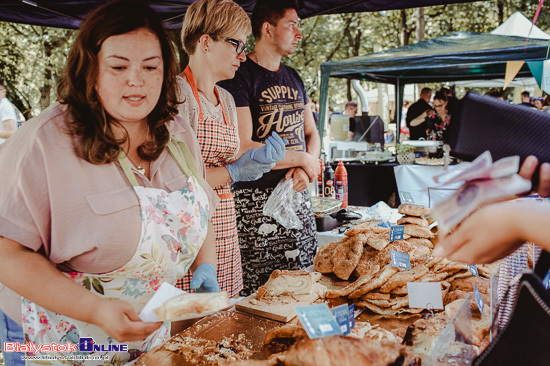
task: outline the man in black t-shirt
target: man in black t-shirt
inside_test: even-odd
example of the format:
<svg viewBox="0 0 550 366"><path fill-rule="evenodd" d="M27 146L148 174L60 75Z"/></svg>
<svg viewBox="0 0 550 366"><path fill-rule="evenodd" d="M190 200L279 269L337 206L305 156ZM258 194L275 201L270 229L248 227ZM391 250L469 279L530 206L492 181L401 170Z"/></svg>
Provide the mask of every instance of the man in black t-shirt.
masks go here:
<svg viewBox="0 0 550 366"><path fill-rule="evenodd" d="M432 92L430 88L425 87L421 91L419 100L411 105L408 109L406 119L406 124L410 131L410 140L416 140L427 137L427 132L428 127L425 121L427 114L426 112L432 108L429 103L431 98Z"/></svg>
<svg viewBox="0 0 550 366"><path fill-rule="evenodd" d="M305 269L313 264L313 258L317 250L316 226L307 189L308 183L314 181L320 172L320 141L302 79L295 70L281 63L281 58L292 54L302 36L298 28L299 22L295 0L258 0L252 15L252 26L256 42L255 48L241 65L233 79L218 83L233 95L236 102L241 151L262 146L262 142L274 131L288 140L286 155L271 172L264 174L259 180L251 182L238 182L232 185L234 196L242 263L244 288L241 294L248 295L264 284L275 269L286 270ZM295 210L302 229L288 229L271 217L263 215L263 207L276 186L284 177L293 179L295 191L300 192L300 203L287 208Z"/></svg>

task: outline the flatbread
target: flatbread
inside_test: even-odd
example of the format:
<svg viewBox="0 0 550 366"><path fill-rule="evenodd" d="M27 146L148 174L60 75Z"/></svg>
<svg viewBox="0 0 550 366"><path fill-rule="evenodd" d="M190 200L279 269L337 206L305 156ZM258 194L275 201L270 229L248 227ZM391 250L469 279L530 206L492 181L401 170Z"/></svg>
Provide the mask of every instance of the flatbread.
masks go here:
<svg viewBox="0 0 550 366"><path fill-rule="evenodd" d="M403 217L397 220L397 225L412 224L420 225L421 226L428 227L429 225L428 220L424 218L420 217L412 216L403 216Z"/></svg>
<svg viewBox="0 0 550 366"><path fill-rule="evenodd" d="M413 282L414 281L428 272L430 270L424 266L418 266L415 268L410 270L406 270L396 273L383 284L380 289L380 292L384 293L388 293L395 288L405 285L409 282Z"/></svg>
<svg viewBox="0 0 550 366"><path fill-rule="evenodd" d="M367 308L377 314L386 315L394 315L406 313L411 314L416 314L420 313L425 309L419 308L414 308L404 307L397 309L382 307L378 306L367 301L360 301L362 300L354 302L356 306Z"/></svg>
<svg viewBox="0 0 550 366"><path fill-rule="evenodd" d="M423 238L429 238L427 239L434 237L434 234L426 227L421 226L419 225L411 224L407 224L405 225L404 226L404 232L407 234L411 235L412 237Z"/></svg>
<svg viewBox="0 0 550 366"><path fill-rule="evenodd" d="M379 271L380 267L376 266L370 274L363 275L358 278L355 282L351 283L347 286L339 290L330 290L325 293L325 298L335 298L348 295L359 287L370 281L375 273Z"/></svg>
<svg viewBox="0 0 550 366"><path fill-rule="evenodd" d="M352 292L347 296L350 298L358 298L366 293L371 291L383 285L389 278L395 274L398 270L397 268L390 265L386 265L383 270L376 274L373 278L373 280L368 283L366 283Z"/></svg>
<svg viewBox="0 0 550 366"><path fill-rule="evenodd" d="M398 208L398 212L405 215L412 216L422 217L423 216L428 215L431 213L431 209L427 207L421 205L409 204L401 204Z"/></svg>
<svg viewBox="0 0 550 366"><path fill-rule="evenodd" d="M321 273L332 273L333 264L332 262L332 258L334 251L340 242L332 242L323 246L322 246L314 258L314 266L315 270Z"/></svg>
<svg viewBox="0 0 550 366"><path fill-rule="evenodd" d="M434 247L434 245L431 240L430 240L426 238L420 238L412 237L408 239L407 240L407 241L415 245L419 245L424 246L428 248L433 249Z"/></svg>
<svg viewBox="0 0 550 366"><path fill-rule="evenodd" d="M359 262L363 251L363 244L360 239L360 235L354 238L349 238L338 245L334 251L332 258L333 267L332 272L341 279L347 280L354 270Z"/></svg>

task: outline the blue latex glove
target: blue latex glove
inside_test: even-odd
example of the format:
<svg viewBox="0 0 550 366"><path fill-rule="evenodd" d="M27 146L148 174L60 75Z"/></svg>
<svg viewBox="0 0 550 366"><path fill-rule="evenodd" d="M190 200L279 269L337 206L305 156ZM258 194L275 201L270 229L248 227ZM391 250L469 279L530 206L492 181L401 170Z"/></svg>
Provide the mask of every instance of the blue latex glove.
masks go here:
<svg viewBox="0 0 550 366"><path fill-rule="evenodd" d="M258 150L256 147L255 149L251 149L246 152L238 159L233 163L225 166L228 171L233 183L240 181L253 181L258 179L265 173L269 171L274 167L276 163L261 163L256 161L252 159L252 155Z"/></svg>
<svg viewBox="0 0 550 366"><path fill-rule="evenodd" d="M285 157L287 140L281 138L274 130L271 135L265 142L266 144L262 147L253 152L251 156L252 160L257 162L266 164L271 163L276 163L281 160Z"/></svg>
<svg viewBox="0 0 550 366"><path fill-rule="evenodd" d="M220 288L217 279L217 273L214 267L211 264L206 263L202 264L194 271L190 285L191 290L196 290L196 292L219 292Z"/></svg>

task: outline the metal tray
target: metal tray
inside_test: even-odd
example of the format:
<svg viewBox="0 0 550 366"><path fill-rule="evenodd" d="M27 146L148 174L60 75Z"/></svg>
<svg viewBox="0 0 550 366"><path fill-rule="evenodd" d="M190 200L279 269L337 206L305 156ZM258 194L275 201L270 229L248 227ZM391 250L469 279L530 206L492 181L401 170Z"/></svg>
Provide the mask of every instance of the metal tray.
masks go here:
<svg viewBox="0 0 550 366"><path fill-rule="evenodd" d="M266 334L273 329L282 325L282 323L235 311L222 311L206 317L197 322L184 331L178 334L163 344L142 355L135 365L152 365L156 366L173 365L181 366L202 365L213 365L218 364L207 359L205 354L194 352L192 361L184 355L168 350L171 345L185 345L190 343L186 340L193 339L192 344L198 346L205 345L212 341L220 344L224 339L235 338L240 334L244 335L245 342L248 349L253 352L249 359L256 359L260 360L267 359L272 352L262 344Z"/></svg>

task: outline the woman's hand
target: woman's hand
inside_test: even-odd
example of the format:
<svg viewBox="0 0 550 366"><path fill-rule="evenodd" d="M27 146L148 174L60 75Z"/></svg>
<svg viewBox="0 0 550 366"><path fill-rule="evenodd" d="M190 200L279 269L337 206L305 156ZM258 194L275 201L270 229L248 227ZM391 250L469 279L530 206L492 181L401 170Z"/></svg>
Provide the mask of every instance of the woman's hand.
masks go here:
<svg viewBox="0 0 550 366"><path fill-rule="evenodd" d="M533 188L541 197L550 197L550 164L546 162L541 165L539 171L539 177L540 175L538 186ZM538 159L534 156L531 155L526 158L519 171L519 175L528 180L532 180L533 175L536 171L538 164Z"/></svg>
<svg viewBox="0 0 550 366"><path fill-rule="evenodd" d="M128 302L120 300L108 300L98 298L98 305L95 312L92 316L90 323L97 325L107 334L119 342L130 341L138 341L142 340L161 327L162 322L143 322L134 309Z"/></svg>
<svg viewBox="0 0 550 366"><path fill-rule="evenodd" d="M306 173L302 168L292 168L286 173L285 178L286 179L292 178L293 180L293 189L298 192L301 192L307 189L309 181L308 175Z"/></svg>
<svg viewBox="0 0 550 366"><path fill-rule="evenodd" d="M513 252L527 240L523 235L525 223L520 219L521 205L513 202L507 202L488 205L476 211L464 221L453 231L440 240L433 252L433 256L444 256L454 261L475 264L490 263L502 258Z"/></svg>

